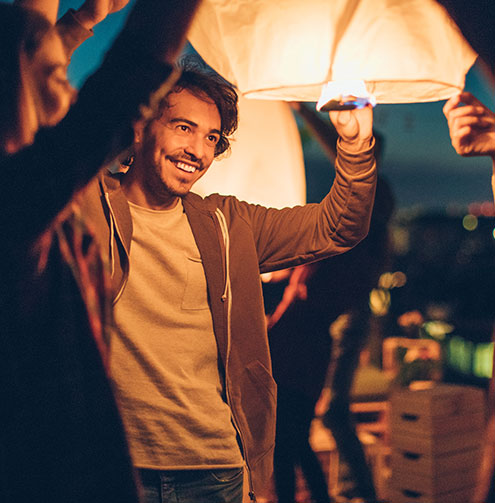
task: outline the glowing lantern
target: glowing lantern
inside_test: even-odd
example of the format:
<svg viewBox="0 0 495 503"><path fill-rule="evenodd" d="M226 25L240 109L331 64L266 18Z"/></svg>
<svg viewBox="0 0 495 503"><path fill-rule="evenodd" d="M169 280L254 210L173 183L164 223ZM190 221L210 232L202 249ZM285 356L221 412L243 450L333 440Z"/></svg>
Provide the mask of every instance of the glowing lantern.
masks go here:
<svg viewBox="0 0 495 503"><path fill-rule="evenodd" d="M448 98L463 88L465 75L476 59L476 55L444 9L433 0L203 0L188 37L193 46L208 64L229 81L237 86L241 93L250 98L304 101L318 101L323 85L330 81L365 81L367 94L373 95L378 103L404 103L433 101Z"/></svg>
<svg viewBox="0 0 495 503"><path fill-rule="evenodd" d="M226 195L234 195L242 200L266 206L281 208L305 203L306 197L304 165L300 135L289 104L278 101L247 100L240 95L239 102L239 127L231 144L231 152L229 156L212 164L208 171L194 186L194 192L204 196L214 192Z"/></svg>

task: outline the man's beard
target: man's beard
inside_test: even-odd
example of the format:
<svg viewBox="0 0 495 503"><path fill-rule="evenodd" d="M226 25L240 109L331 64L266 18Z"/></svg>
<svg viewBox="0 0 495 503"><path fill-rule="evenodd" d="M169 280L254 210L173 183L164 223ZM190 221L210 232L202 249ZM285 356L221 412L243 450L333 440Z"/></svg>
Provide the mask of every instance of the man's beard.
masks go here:
<svg viewBox="0 0 495 503"><path fill-rule="evenodd" d="M146 191L153 195L156 198L160 200L167 200L171 197L182 197L188 192L184 190L178 190L166 183L161 176L161 168L155 164L153 164L148 171L148 176L145 177L145 185Z"/></svg>

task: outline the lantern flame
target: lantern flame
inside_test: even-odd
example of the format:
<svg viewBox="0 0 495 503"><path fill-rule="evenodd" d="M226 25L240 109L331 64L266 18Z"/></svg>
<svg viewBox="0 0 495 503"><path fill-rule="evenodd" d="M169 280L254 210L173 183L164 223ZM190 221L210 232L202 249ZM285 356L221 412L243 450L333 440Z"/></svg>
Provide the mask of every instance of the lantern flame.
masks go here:
<svg viewBox="0 0 495 503"><path fill-rule="evenodd" d="M316 106L317 111L344 110L348 110L358 108L363 108L369 105L373 107L377 104L374 96L368 93L364 81L360 80L353 80L351 81L333 81L329 82L323 86L320 97Z"/></svg>

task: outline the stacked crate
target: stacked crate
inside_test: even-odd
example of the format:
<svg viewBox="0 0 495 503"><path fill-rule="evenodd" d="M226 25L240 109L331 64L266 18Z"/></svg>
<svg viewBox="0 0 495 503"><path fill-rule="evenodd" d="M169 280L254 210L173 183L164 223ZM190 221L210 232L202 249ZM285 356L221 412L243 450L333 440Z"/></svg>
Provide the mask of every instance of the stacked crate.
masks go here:
<svg viewBox="0 0 495 503"><path fill-rule="evenodd" d="M481 446L485 423L483 390L473 387L442 384L437 384L429 389L419 390L402 389L393 393L391 399L391 465L392 473L388 498L393 503L468 503L474 491L481 454Z"/></svg>

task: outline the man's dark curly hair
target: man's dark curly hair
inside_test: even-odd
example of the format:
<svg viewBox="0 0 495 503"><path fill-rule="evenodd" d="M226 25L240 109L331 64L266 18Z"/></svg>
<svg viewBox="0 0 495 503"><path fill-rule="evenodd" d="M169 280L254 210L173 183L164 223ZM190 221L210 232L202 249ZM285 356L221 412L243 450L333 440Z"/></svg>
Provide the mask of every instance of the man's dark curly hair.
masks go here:
<svg viewBox="0 0 495 503"><path fill-rule="evenodd" d="M179 92L185 89L201 99L207 98L215 103L219 111L221 122L221 136L215 148L215 156L218 156L228 150L230 146L229 136L233 134L238 125L238 98L237 93L233 86L212 70L207 67L200 59L195 56L186 56L178 62L177 66L182 72L180 77L171 92ZM168 102L166 97L161 104L162 107L168 107Z"/></svg>

